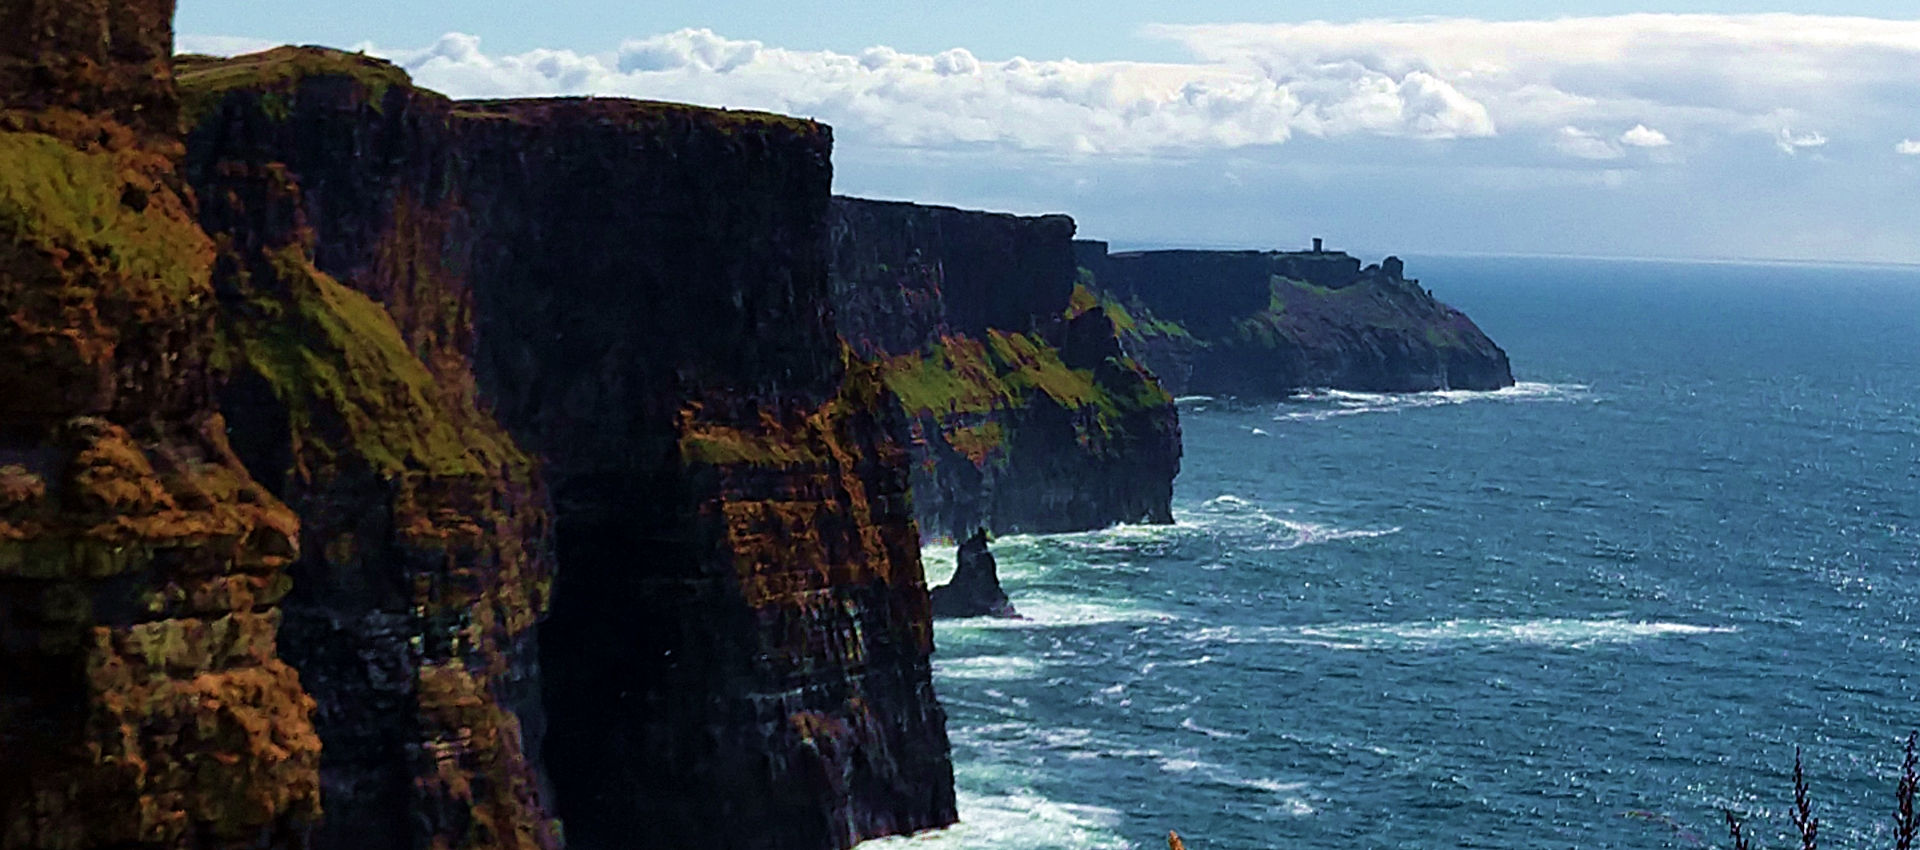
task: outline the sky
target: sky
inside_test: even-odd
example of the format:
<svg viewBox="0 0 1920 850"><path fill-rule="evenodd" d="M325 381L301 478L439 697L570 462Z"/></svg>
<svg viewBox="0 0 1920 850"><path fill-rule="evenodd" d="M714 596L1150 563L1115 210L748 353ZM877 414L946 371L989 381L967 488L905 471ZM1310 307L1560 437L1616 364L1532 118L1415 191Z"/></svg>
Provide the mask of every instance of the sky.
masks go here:
<svg viewBox="0 0 1920 850"><path fill-rule="evenodd" d="M1920 263L1920 4L1909 1L1643 3L1593 0L1548 4L1512 0L1427 5L1395 0L1115 2L662 0L641 4L591 0L284 3L277 0L180 0L178 49L229 54L290 42L363 50L401 64L420 84L459 98L613 94L812 116L835 127L837 193L1025 213L1068 212L1084 236L1127 246L1296 248L1315 236L1359 254L1482 253Z"/></svg>

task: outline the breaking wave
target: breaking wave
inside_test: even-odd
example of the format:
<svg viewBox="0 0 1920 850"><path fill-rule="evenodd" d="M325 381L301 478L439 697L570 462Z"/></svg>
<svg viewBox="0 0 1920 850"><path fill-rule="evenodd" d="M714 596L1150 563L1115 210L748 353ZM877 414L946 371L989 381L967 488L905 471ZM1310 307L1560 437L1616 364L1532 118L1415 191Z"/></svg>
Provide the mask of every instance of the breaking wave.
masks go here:
<svg viewBox="0 0 1920 850"><path fill-rule="evenodd" d="M1460 646L1517 644L1575 648L1633 642L1660 637L1723 634L1739 631L1736 627L1610 619L1543 618L1539 619L1463 619L1394 623L1346 623L1277 627L1222 626L1198 629L1189 638L1201 644L1294 644L1341 650L1430 650Z"/></svg>
<svg viewBox="0 0 1920 850"><path fill-rule="evenodd" d="M1257 551L1288 550L1310 545L1358 539L1369 539L1400 533L1400 526L1374 529L1354 529L1278 516L1243 498L1227 493L1208 500L1192 511L1176 511L1176 518L1180 523L1230 535L1243 540L1252 539L1265 541L1258 544L1241 543L1247 549Z"/></svg>
<svg viewBox="0 0 1920 850"><path fill-rule="evenodd" d="M1575 401L1592 397L1588 386L1579 384L1554 384L1535 382L1521 382L1510 387L1489 391L1450 390L1410 393L1369 393L1338 390L1317 390L1297 395L1279 405L1274 421L1321 421L1341 417L1372 413L1388 413L1485 401L1508 402L1553 401Z"/></svg>

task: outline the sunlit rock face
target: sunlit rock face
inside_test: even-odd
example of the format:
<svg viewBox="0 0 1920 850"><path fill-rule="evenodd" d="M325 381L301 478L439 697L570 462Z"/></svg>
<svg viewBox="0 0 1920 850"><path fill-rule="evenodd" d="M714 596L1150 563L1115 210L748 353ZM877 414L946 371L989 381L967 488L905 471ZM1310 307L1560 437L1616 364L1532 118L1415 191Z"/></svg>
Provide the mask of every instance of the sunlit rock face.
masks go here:
<svg viewBox="0 0 1920 850"><path fill-rule="evenodd" d="M1072 220L1064 215L1029 217L901 203L835 198L831 239L834 297L839 329L855 352L877 364L909 420L915 512L924 535L961 540L981 526L998 533L1078 531L1124 522L1170 522L1171 483L1180 466L1179 425L1171 396L1119 345L1120 329L1088 299L1078 297Z"/></svg>
<svg viewBox="0 0 1920 850"><path fill-rule="evenodd" d="M553 569L550 510L537 465L479 403L472 369L473 307L466 279L440 262L459 215L443 180L450 109L443 97L412 92L404 74L381 62L322 50L287 48L230 61L184 58L178 71L190 121L188 173L200 199L200 220L216 241L217 353L224 364L220 395L233 443L255 477L293 508L302 520L302 553L293 566L280 650L317 700L324 817L311 838L321 848L558 847L561 839L539 768L539 668L533 628L548 610Z"/></svg>
<svg viewBox="0 0 1920 850"><path fill-rule="evenodd" d="M318 814L320 742L310 721L315 705L277 649L290 563L298 556L298 519L241 466L214 406L217 316L211 276L216 247L196 224L178 169L177 102L170 66L171 1L0 3L0 297L0 590L0 848L296 847Z"/></svg>

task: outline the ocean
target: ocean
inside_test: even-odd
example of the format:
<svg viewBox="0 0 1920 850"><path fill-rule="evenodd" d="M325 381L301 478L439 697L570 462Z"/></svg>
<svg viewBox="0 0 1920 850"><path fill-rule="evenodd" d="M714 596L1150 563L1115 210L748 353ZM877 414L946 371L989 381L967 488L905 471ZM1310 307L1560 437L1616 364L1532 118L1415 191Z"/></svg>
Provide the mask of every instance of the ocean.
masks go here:
<svg viewBox="0 0 1920 850"><path fill-rule="evenodd" d="M1003 585L1028 620L938 622L935 685L948 712L963 824L942 832L870 843L868 848L1157 848L1171 828L1203 848L1641 848L1727 846L1722 809L1750 817L1765 847L1786 847L1794 749L1800 746L1826 846L1889 847L1901 743L1920 720L1920 268L1644 262L1532 258L1408 257L1409 274L1470 315L1511 354L1520 386L1500 392L1385 395L1321 392L1276 405L1184 399L1185 465L1175 487L1176 525L996 540ZM928 551L929 580L942 583L953 568L951 548Z"/></svg>

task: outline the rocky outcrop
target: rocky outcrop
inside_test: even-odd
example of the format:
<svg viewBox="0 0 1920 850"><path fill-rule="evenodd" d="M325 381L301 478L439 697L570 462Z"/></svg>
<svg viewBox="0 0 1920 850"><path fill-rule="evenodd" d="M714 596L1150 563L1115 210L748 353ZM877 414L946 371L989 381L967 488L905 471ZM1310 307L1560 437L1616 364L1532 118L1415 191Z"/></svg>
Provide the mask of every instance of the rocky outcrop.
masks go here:
<svg viewBox="0 0 1920 850"><path fill-rule="evenodd" d="M1025 217L901 203L835 198L831 233L834 300L840 330L855 352L879 365L910 420L915 511L923 534L961 539L980 526L998 533L1077 531L1124 522L1170 522L1171 490L1180 455L1178 420L1171 398L1119 345L1116 329L1106 314L1076 307L1072 220L1064 216Z"/></svg>
<svg viewBox="0 0 1920 850"><path fill-rule="evenodd" d="M1447 389L1491 390L1514 384L1507 355L1463 313L1439 301L1404 274L1403 264L1395 257L1362 268L1360 260L1338 251L1152 251L1109 254L1105 242L1076 243L1076 258L1093 287L1085 298L1098 303L1122 330L1128 349L1175 393L1271 398L1319 387L1378 392L1408 392Z"/></svg>
<svg viewBox="0 0 1920 850"><path fill-rule="evenodd" d="M987 616L1017 619L1019 614L1000 585L997 573L997 563L989 548L987 531L980 529L957 548L957 569L948 583L934 588L931 592L932 609L935 617L956 618Z"/></svg>
<svg viewBox="0 0 1920 850"><path fill-rule="evenodd" d="M200 219L219 247L213 279L220 308L216 325L229 434L249 470L300 515L302 556L293 564L281 650L316 699L325 818L312 836L318 848L553 848L561 843L538 769L540 717L534 626L547 610L552 574L550 515L535 464L478 403L472 361L472 302L463 281L435 261L448 224L447 197L430 194L434 109L404 95L405 76L389 65L319 50L285 48L234 62L189 59L180 64L181 86L193 110L187 171L201 200Z"/></svg>
<svg viewBox="0 0 1920 850"><path fill-rule="evenodd" d="M319 742L310 719L315 705L276 648L289 561L298 553L296 516L250 478L230 448L214 399L213 244L196 225L178 171L169 0L0 3L0 313L0 595L0 848L294 847L319 811Z"/></svg>
<svg viewBox="0 0 1920 850"><path fill-rule="evenodd" d="M435 717L384 729L358 704L440 706L439 679L350 681L350 658L385 656L379 629L311 662L333 677L337 714L321 699L322 734L346 735L354 752L329 763L330 794L406 777L424 785L395 808L351 791L372 830L402 809L428 812L406 841L545 845L549 800L573 847L624 847L634 842L813 849L950 823L955 813L943 718L930 687L931 618L910 505L902 420L878 371L845 351L832 320L826 263L830 132L816 123L767 115L605 99L456 103L415 88L393 67L333 51L289 50L188 65L196 182L233 204L207 208L230 259L236 370L230 402L264 433L295 437L259 440L260 468L286 469L289 498L318 512L356 552L305 559L340 581L314 589L315 627L365 623L374 604L410 602L415 656L466 674L449 703L467 711L456 728ZM484 532L428 569L407 535L373 553L383 522L348 527L327 512L373 479L416 482L421 494L388 494L386 515ZM301 346L301 364L396 360L392 376L319 368L292 381L324 390L294 404L276 386L281 345ZM553 504L551 615L533 631L547 594L541 478ZM396 771L379 753L425 741L433 757ZM436 780L471 776L468 794L440 795ZM441 748L442 728L475 732ZM416 411L415 425L388 422L399 411ZM335 453L304 461L322 443Z"/></svg>

